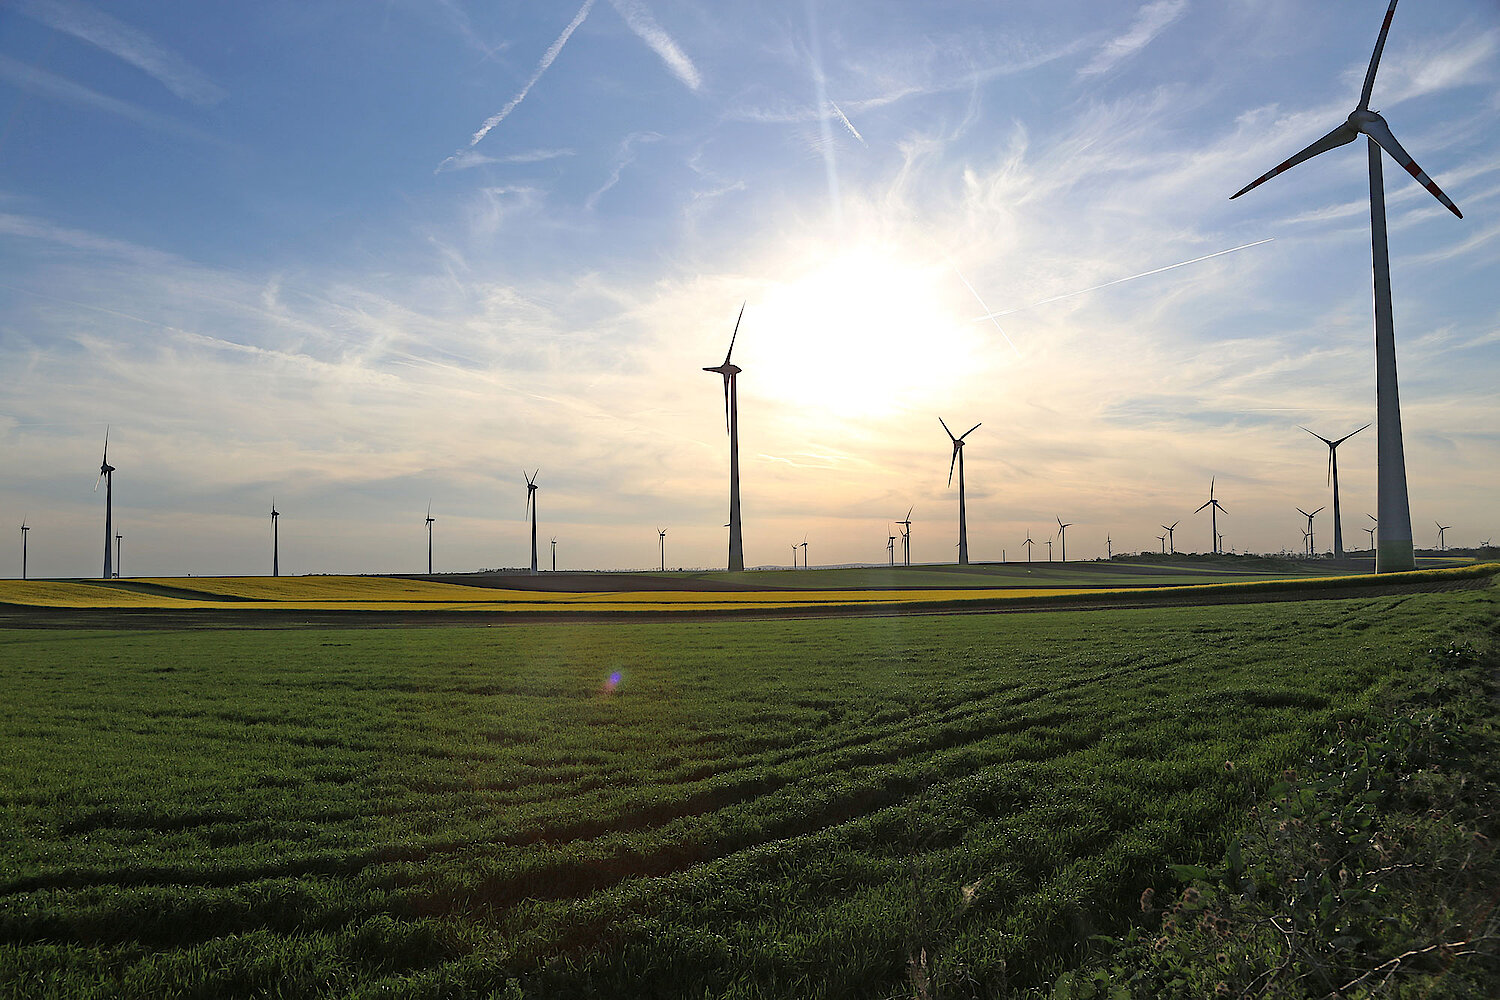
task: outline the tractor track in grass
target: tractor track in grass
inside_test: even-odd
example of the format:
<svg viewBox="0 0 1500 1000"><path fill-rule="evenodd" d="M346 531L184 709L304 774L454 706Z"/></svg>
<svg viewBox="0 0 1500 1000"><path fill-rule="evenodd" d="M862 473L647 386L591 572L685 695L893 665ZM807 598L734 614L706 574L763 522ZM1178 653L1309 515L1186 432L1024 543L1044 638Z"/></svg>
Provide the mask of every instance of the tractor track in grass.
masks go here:
<svg viewBox="0 0 1500 1000"><path fill-rule="evenodd" d="M1284 582L1173 588L1151 591L942 601L879 605L833 603L821 606L769 607L746 606L722 609L597 611L593 610L521 611L499 610L452 611L339 609L310 611L248 607L241 609L55 608L0 603L0 629L113 629L130 630L255 629L288 630L315 628L491 627L501 625L633 623L795 620L834 618L885 618L937 615L980 615L1202 607L1380 597L1480 589L1493 585L1495 575L1485 574L1391 581L1371 577L1339 581L1337 586Z"/></svg>

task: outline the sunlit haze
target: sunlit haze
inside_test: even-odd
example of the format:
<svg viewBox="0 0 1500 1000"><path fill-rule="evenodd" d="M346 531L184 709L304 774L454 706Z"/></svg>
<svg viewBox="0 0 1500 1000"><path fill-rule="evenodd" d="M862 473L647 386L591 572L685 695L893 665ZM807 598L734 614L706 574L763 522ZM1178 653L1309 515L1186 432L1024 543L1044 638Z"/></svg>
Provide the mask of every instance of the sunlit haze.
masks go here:
<svg viewBox="0 0 1500 1000"><path fill-rule="evenodd" d="M557 537L558 569L655 568L663 525L668 567L724 566L729 448L719 375L735 322L746 566L782 565L805 536L812 565L884 561L892 522L912 507L912 561L953 561L958 525L947 435L982 422L965 446L970 559L1015 561L1067 520L1069 558L1157 549L1158 524L1175 522L1178 550L1209 551L1209 479L1215 476L1225 547L1238 551L1299 550L1304 509L1328 504L1326 449L1298 426L1337 438L1375 418L1368 198L1364 141L1321 156L1231 202L1228 196L1340 122L1354 106L1386 2L1351 2L698 3L681 0L484 4L463 0L209 4L19 0L0 7L0 527L0 576L19 576L23 517L32 577L99 575L105 491L93 491L107 424L124 576L270 573L273 496L283 573L422 572L430 500L438 572L527 565L526 472L537 468L539 537ZM1500 217L1500 7L1491 0L1406 0L1397 11L1371 105L1465 214L1457 220L1391 162L1385 169L1406 456L1416 545L1473 546L1500 533ZM1376 493L1373 429L1339 449L1346 546L1363 550Z"/></svg>

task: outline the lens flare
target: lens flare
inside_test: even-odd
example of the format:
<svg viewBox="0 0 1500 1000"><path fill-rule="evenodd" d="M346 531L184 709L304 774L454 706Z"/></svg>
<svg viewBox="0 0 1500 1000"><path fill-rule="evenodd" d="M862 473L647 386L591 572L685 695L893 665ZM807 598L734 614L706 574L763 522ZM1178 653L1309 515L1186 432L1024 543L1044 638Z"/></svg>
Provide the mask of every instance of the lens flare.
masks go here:
<svg viewBox="0 0 1500 1000"><path fill-rule="evenodd" d="M613 671L601 686L601 693L606 694L612 694L618 687L622 680L622 674L618 671Z"/></svg>

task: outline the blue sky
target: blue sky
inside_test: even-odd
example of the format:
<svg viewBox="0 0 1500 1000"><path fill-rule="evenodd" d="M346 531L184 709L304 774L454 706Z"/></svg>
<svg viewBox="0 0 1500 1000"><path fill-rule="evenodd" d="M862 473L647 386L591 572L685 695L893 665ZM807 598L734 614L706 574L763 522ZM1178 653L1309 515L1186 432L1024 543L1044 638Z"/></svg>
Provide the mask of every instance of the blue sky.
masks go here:
<svg viewBox="0 0 1500 1000"><path fill-rule="evenodd" d="M1227 195L1340 122L1354 105L1385 4L1151 0L1145 3L796 2L726 5L657 0L502 5L418 0L188 5L12 0L0 9L0 521L31 524L32 575L98 573L103 494L90 492L107 423L127 575L267 572L272 496L282 510L282 567L289 572L413 571L425 562L424 510L432 499L438 569L518 566L528 560L523 469L539 468L541 529L565 568L650 567L663 524L672 565L715 566L723 561L728 466L717 365L741 303L748 302L738 347L747 564L778 563L806 535L813 563L883 560L889 522L914 505L913 558L952 559L957 508L939 416L975 431L966 448L972 557L1013 558L1063 516L1073 557L1157 547L1158 523L1180 520L1179 548L1208 549L1207 515L1192 516L1216 475L1227 546L1264 552L1300 546L1298 507L1326 503L1324 448L1297 425L1336 437L1374 418L1366 165L1359 145L1331 152L1230 203ZM1398 9L1372 104L1466 215L1457 221L1391 164L1386 168L1399 359L1415 538L1471 544L1500 533L1500 313L1493 289L1500 248L1500 8L1491 0L1407 0ZM1348 544L1374 504L1374 430L1340 449ZM1261 240L1273 241L1081 294L1093 286Z"/></svg>

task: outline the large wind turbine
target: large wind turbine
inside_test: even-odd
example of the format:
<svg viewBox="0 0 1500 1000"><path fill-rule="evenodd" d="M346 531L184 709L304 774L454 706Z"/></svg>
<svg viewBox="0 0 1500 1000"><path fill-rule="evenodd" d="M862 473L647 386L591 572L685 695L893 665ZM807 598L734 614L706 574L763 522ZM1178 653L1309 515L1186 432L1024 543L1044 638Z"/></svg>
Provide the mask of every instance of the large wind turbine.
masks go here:
<svg viewBox="0 0 1500 1000"><path fill-rule="evenodd" d="M112 557L112 537L113 533L112 516L112 473L117 470L107 462L107 450L109 429L107 425L99 477L93 489L97 492L99 481L104 481L106 486L106 510L103 569L103 579L109 579L113 576Z"/></svg>
<svg viewBox="0 0 1500 1000"><path fill-rule="evenodd" d="M1308 529L1307 534L1307 547L1309 556L1315 556L1315 541L1313 520L1316 514L1322 511L1325 507L1320 507L1311 512L1304 511L1300 508L1296 508L1300 514L1307 518Z"/></svg>
<svg viewBox="0 0 1500 1000"><path fill-rule="evenodd" d="M1334 553L1337 558L1343 558L1341 517L1336 456L1336 448L1342 443L1369 426L1368 423L1337 440L1330 440L1319 435L1305 427L1301 428L1325 443L1329 450L1328 480L1332 486L1332 502L1335 538Z"/></svg>
<svg viewBox="0 0 1500 1000"><path fill-rule="evenodd" d="M951 489L954 465L957 465L959 480L959 518L958 565L969 565L966 528L965 487L962 450L965 438L982 424L976 424L963 434L955 437L940 416L940 422L952 443L952 454L948 484Z"/></svg>
<svg viewBox="0 0 1500 1000"><path fill-rule="evenodd" d="M276 508L273 496L270 514L273 524L273 577L279 577L279 520L280 513Z"/></svg>
<svg viewBox="0 0 1500 1000"><path fill-rule="evenodd" d="M1391 0L1376 43L1356 109L1338 127L1232 195L1234 199L1274 176L1314 156L1354 141L1361 134L1366 135L1370 186L1377 403L1378 511L1385 528L1380 532L1376 558L1377 573L1415 569L1400 416L1381 153L1383 149L1458 218L1463 214L1399 144L1381 115L1369 109L1373 85L1397 1Z"/></svg>
<svg viewBox="0 0 1500 1000"><path fill-rule="evenodd" d="M26 518L23 517L23 522L21 529L23 536L23 565L22 580L27 580L27 569L28 539L30 527L26 524Z"/></svg>
<svg viewBox="0 0 1500 1000"><path fill-rule="evenodd" d="M538 573L537 527L535 495L538 489L535 481L539 473L539 469L529 475L525 474L523 468L523 475L526 479L527 489L526 514L529 514L531 521L531 550L530 573L534 575Z"/></svg>
<svg viewBox="0 0 1500 1000"><path fill-rule="evenodd" d="M1065 531L1066 527L1071 526L1071 522L1067 523L1061 522L1060 517L1057 517L1059 528L1059 534L1061 549L1061 561L1066 563L1066 548Z"/></svg>
<svg viewBox="0 0 1500 1000"><path fill-rule="evenodd" d="M740 500L740 484L738 446L737 400L737 375L743 370L731 363L730 359L745 306L743 303L723 365L715 367L705 367L704 371L722 374L724 386L726 413L726 427L730 440L730 498L729 549L728 570L733 571L744 570Z"/></svg>
<svg viewBox="0 0 1500 1000"><path fill-rule="evenodd" d="M428 575L432 575L433 571L433 525L435 521L431 514L431 500L429 500L425 522L428 535Z"/></svg>
<svg viewBox="0 0 1500 1000"><path fill-rule="evenodd" d="M1194 513L1200 512L1205 509L1211 509L1213 540L1213 554L1219 554L1219 536L1216 519L1218 511L1225 510L1222 506L1214 497L1214 489L1216 477L1211 477L1211 484L1210 499Z"/></svg>

